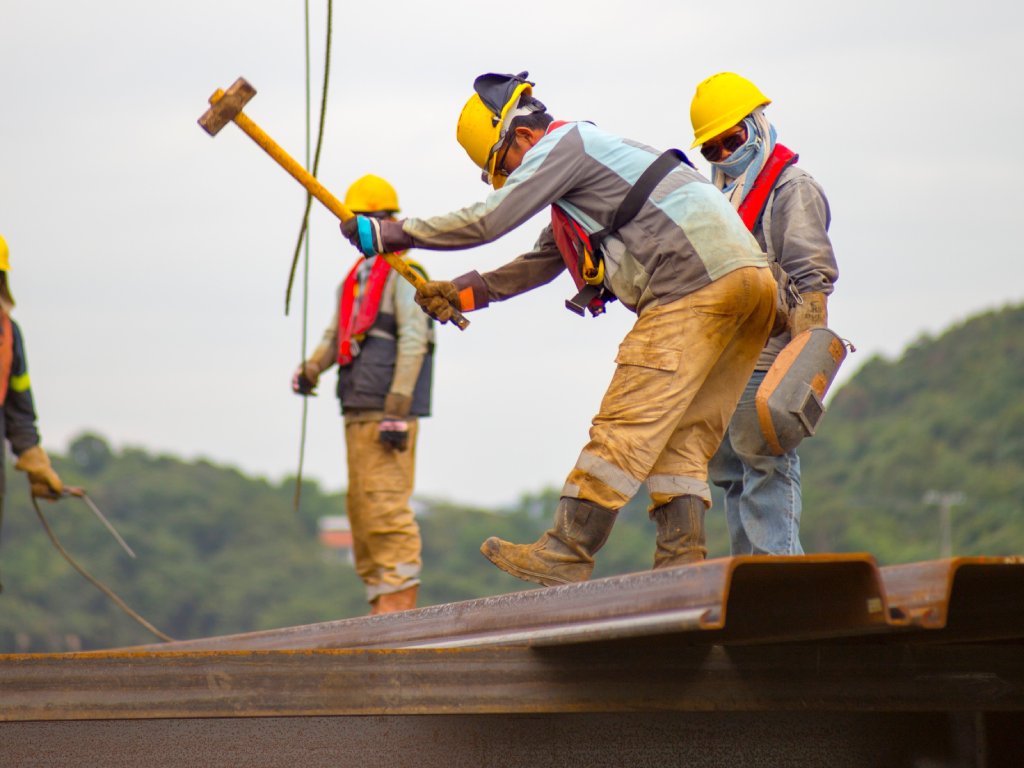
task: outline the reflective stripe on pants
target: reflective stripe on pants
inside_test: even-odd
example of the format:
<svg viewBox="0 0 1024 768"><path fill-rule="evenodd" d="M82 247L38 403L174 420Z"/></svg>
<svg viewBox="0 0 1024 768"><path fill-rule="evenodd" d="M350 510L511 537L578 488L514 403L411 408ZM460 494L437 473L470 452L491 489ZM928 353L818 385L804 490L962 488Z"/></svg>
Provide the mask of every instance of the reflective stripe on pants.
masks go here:
<svg viewBox="0 0 1024 768"><path fill-rule="evenodd" d="M698 495L710 506L707 478L708 459L714 454L771 329L775 305L775 281L768 269L744 268L732 272L701 289L670 304L653 307L642 314L619 347L616 371L591 426L590 440L567 479L562 495L590 500L612 510L626 505L641 483L647 480L654 507L681 495Z"/></svg>

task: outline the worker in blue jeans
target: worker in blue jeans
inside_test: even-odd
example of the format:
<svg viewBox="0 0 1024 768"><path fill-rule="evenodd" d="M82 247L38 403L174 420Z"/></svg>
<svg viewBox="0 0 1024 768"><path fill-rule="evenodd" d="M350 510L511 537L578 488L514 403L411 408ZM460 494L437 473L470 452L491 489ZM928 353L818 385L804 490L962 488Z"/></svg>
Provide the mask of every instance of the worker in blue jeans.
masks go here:
<svg viewBox="0 0 1024 768"><path fill-rule="evenodd" d="M750 81L733 73L719 73L699 84L690 108L694 134L694 145L711 165L711 181L725 194L768 256L788 276L794 298L788 318L788 329L771 337L760 356L718 450L709 464L710 481L725 490L725 508L732 554L803 555L799 534L801 507L800 459L794 449L774 456L762 432L755 404L755 394L774 360L789 341L807 329L827 326L827 300L839 275L829 235L830 211L823 189L811 175L796 165L798 155L776 141L776 131L762 112L770 100Z"/></svg>

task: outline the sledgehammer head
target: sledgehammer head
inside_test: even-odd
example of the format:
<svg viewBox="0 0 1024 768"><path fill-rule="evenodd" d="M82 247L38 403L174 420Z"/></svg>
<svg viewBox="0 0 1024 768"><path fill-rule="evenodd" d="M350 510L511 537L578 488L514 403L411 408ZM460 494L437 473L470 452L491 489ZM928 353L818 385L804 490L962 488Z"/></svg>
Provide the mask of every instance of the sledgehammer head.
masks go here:
<svg viewBox="0 0 1024 768"><path fill-rule="evenodd" d="M232 121L242 110L249 100L256 94L256 90L248 81L240 77L224 92L219 89L208 99L211 106L198 120L199 125L213 137L228 123Z"/></svg>

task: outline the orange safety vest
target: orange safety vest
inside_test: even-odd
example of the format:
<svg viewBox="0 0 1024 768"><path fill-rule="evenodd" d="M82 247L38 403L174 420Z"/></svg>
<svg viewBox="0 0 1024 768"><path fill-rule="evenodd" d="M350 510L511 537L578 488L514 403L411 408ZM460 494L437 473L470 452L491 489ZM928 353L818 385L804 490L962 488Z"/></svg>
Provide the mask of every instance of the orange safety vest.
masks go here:
<svg viewBox="0 0 1024 768"><path fill-rule="evenodd" d="M764 212L770 195L783 171L789 166L796 163L798 159L798 155L778 142L737 210L748 230L754 232Z"/></svg>
<svg viewBox="0 0 1024 768"><path fill-rule="evenodd" d="M4 312L0 314L0 346L0 405L5 401L8 390L13 362L13 325L8 315Z"/></svg>
<svg viewBox="0 0 1024 768"><path fill-rule="evenodd" d="M338 309L338 344L337 361L339 365L347 365L356 357L352 346L353 338L358 342L373 325L377 317L385 285L392 268L385 258L377 257L365 282L360 284L358 272L366 259L358 260L344 280Z"/></svg>

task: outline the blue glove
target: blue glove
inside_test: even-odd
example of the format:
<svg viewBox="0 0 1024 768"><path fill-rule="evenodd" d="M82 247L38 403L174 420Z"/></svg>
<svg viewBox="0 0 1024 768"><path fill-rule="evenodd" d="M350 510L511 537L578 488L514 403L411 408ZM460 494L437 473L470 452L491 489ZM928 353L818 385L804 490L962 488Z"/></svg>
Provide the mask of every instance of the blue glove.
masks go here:
<svg viewBox="0 0 1024 768"><path fill-rule="evenodd" d="M370 257L383 253L395 253L412 247L412 239L403 231L401 222L388 219L379 219L371 216L357 215L341 224L341 233L365 256Z"/></svg>

